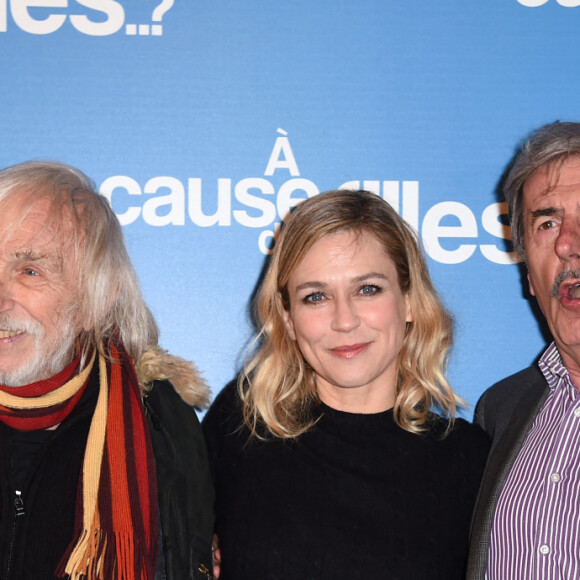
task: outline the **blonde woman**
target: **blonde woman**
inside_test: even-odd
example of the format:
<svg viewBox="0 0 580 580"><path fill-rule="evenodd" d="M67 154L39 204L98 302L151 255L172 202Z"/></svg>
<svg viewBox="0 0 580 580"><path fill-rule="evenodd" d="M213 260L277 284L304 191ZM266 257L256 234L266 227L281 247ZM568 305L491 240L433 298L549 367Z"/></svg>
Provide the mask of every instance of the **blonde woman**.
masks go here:
<svg viewBox="0 0 580 580"><path fill-rule="evenodd" d="M287 217L256 300L256 316L261 329L238 384L225 387L203 421L216 488L216 529L221 551L221 580L372 579L460 579L464 576L469 523L489 445L482 430L454 416L461 401L446 381L445 369L452 338L452 321L436 294L414 233L383 199L367 191L333 191L305 200Z"/></svg>

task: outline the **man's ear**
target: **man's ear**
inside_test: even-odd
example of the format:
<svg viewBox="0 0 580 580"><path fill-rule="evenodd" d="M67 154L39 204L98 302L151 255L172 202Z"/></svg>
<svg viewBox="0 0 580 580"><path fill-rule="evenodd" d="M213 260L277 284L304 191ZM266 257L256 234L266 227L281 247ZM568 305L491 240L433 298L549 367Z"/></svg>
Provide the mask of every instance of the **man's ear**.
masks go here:
<svg viewBox="0 0 580 580"><path fill-rule="evenodd" d="M93 320L90 320L88 314L85 312L79 311L78 316L78 327L84 332L90 333L94 329L95 325Z"/></svg>
<svg viewBox="0 0 580 580"><path fill-rule="evenodd" d="M101 323L102 320L106 319L113 308L118 297L120 285L117 283L112 291L107 292L105 288L97 295L91 292L91 300L85 299L80 290L79 295L78 302L80 306L77 315L77 320L79 328L86 332L90 332ZM90 289L85 292L90 292ZM95 309L95 302L97 306Z"/></svg>
<svg viewBox="0 0 580 580"><path fill-rule="evenodd" d="M77 299L78 306L77 310L75 314L75 320L76 328L81 332L89 332L94 329L94 321L90 319L93 318L94 314L91 317L88 311L87 313L87 306L88 300L83 300L81 296L77 296L76 301Z"/></svg>
<svg viewBox="0 0 580 580"><path fill-rule="evenodd" d="M527 277L529 288L530 293L532 296L536 296L536 295L531 279L530 281L530 276L528 272Z"/></svg>

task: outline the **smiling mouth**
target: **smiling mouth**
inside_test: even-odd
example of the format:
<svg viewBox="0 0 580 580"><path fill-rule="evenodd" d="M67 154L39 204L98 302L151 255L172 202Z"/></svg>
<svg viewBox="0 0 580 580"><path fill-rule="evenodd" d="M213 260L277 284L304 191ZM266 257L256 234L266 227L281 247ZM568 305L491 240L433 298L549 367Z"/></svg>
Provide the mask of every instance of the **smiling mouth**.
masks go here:
<svg viewBox="0 0 580 580"><path fill-rule="evenodd" d="M0 339L11 338L21 334L24 334L24 332L20 330L0 330Z"/></svg>
<svg viewBox="0 0 580 580"><path fill-rule="evenodd" d="M351 345L347 345L336 347L330 350L332 353L342 358L352 358L356 356L365 350L366 350L370 343L366 342Z"/></svg>

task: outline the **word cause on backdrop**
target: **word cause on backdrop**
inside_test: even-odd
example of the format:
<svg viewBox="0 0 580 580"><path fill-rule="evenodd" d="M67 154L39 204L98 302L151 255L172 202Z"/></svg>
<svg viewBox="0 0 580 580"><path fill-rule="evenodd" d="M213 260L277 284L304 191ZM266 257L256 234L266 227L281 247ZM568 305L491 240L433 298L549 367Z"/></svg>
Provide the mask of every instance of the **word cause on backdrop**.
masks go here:
<svg viewBox="0 0 580 580"><path fill-rule="evenodd" d="M148 225L158 227L185 226L188 222L198 227L230 227L234 222L242 227L263 229L258 238L259 250L265 254L270 253L277 228L290 210L306 197L311 197L320 193L319 187L311 180L302 178L286 132L278 128L278 134L263 176L244 178L234 183L231 178L217 178L217 190L205 188L201 177L189 177L186 183L173 176L157 176L147 180L143 186L131 176L117 175L106 178L100 186L101 193L107 197L120 221L125 227L140 220ZM420 221L419 181L373 180L348 181L338 187L344 189L367 189L386 199L407 222L420 234L428 255L437 262L456 265L471 258L478 249L487 260L499 264L513 264L519 261L517 254L505 246L510 237L505 203L492 203L482 211L479 222L484 231L494 238L498 238L498 243L473 243L480 236L480 227L474 211L464 203L453 201L442 201L428 208ZM289 172L290 178L277 186L269 178L282 171Z"/></svg>

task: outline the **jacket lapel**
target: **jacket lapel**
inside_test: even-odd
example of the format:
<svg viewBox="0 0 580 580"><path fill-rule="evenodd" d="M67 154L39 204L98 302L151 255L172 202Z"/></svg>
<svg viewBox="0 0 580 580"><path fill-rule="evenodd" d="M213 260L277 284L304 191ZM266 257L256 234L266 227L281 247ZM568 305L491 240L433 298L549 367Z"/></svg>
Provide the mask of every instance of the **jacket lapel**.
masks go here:
<svg viewBox="0 0 580 580"><path fill-rule="evenodd" d="M483 476L473 518L467 576L465 580L484 580L486 571L489 545L491 537L491 529L497 502L507 476L537 415L549 393L549 389L543 376L539 374L537 380L530 384L516 406L507 427L499 437L490 454Z"/></svg>

